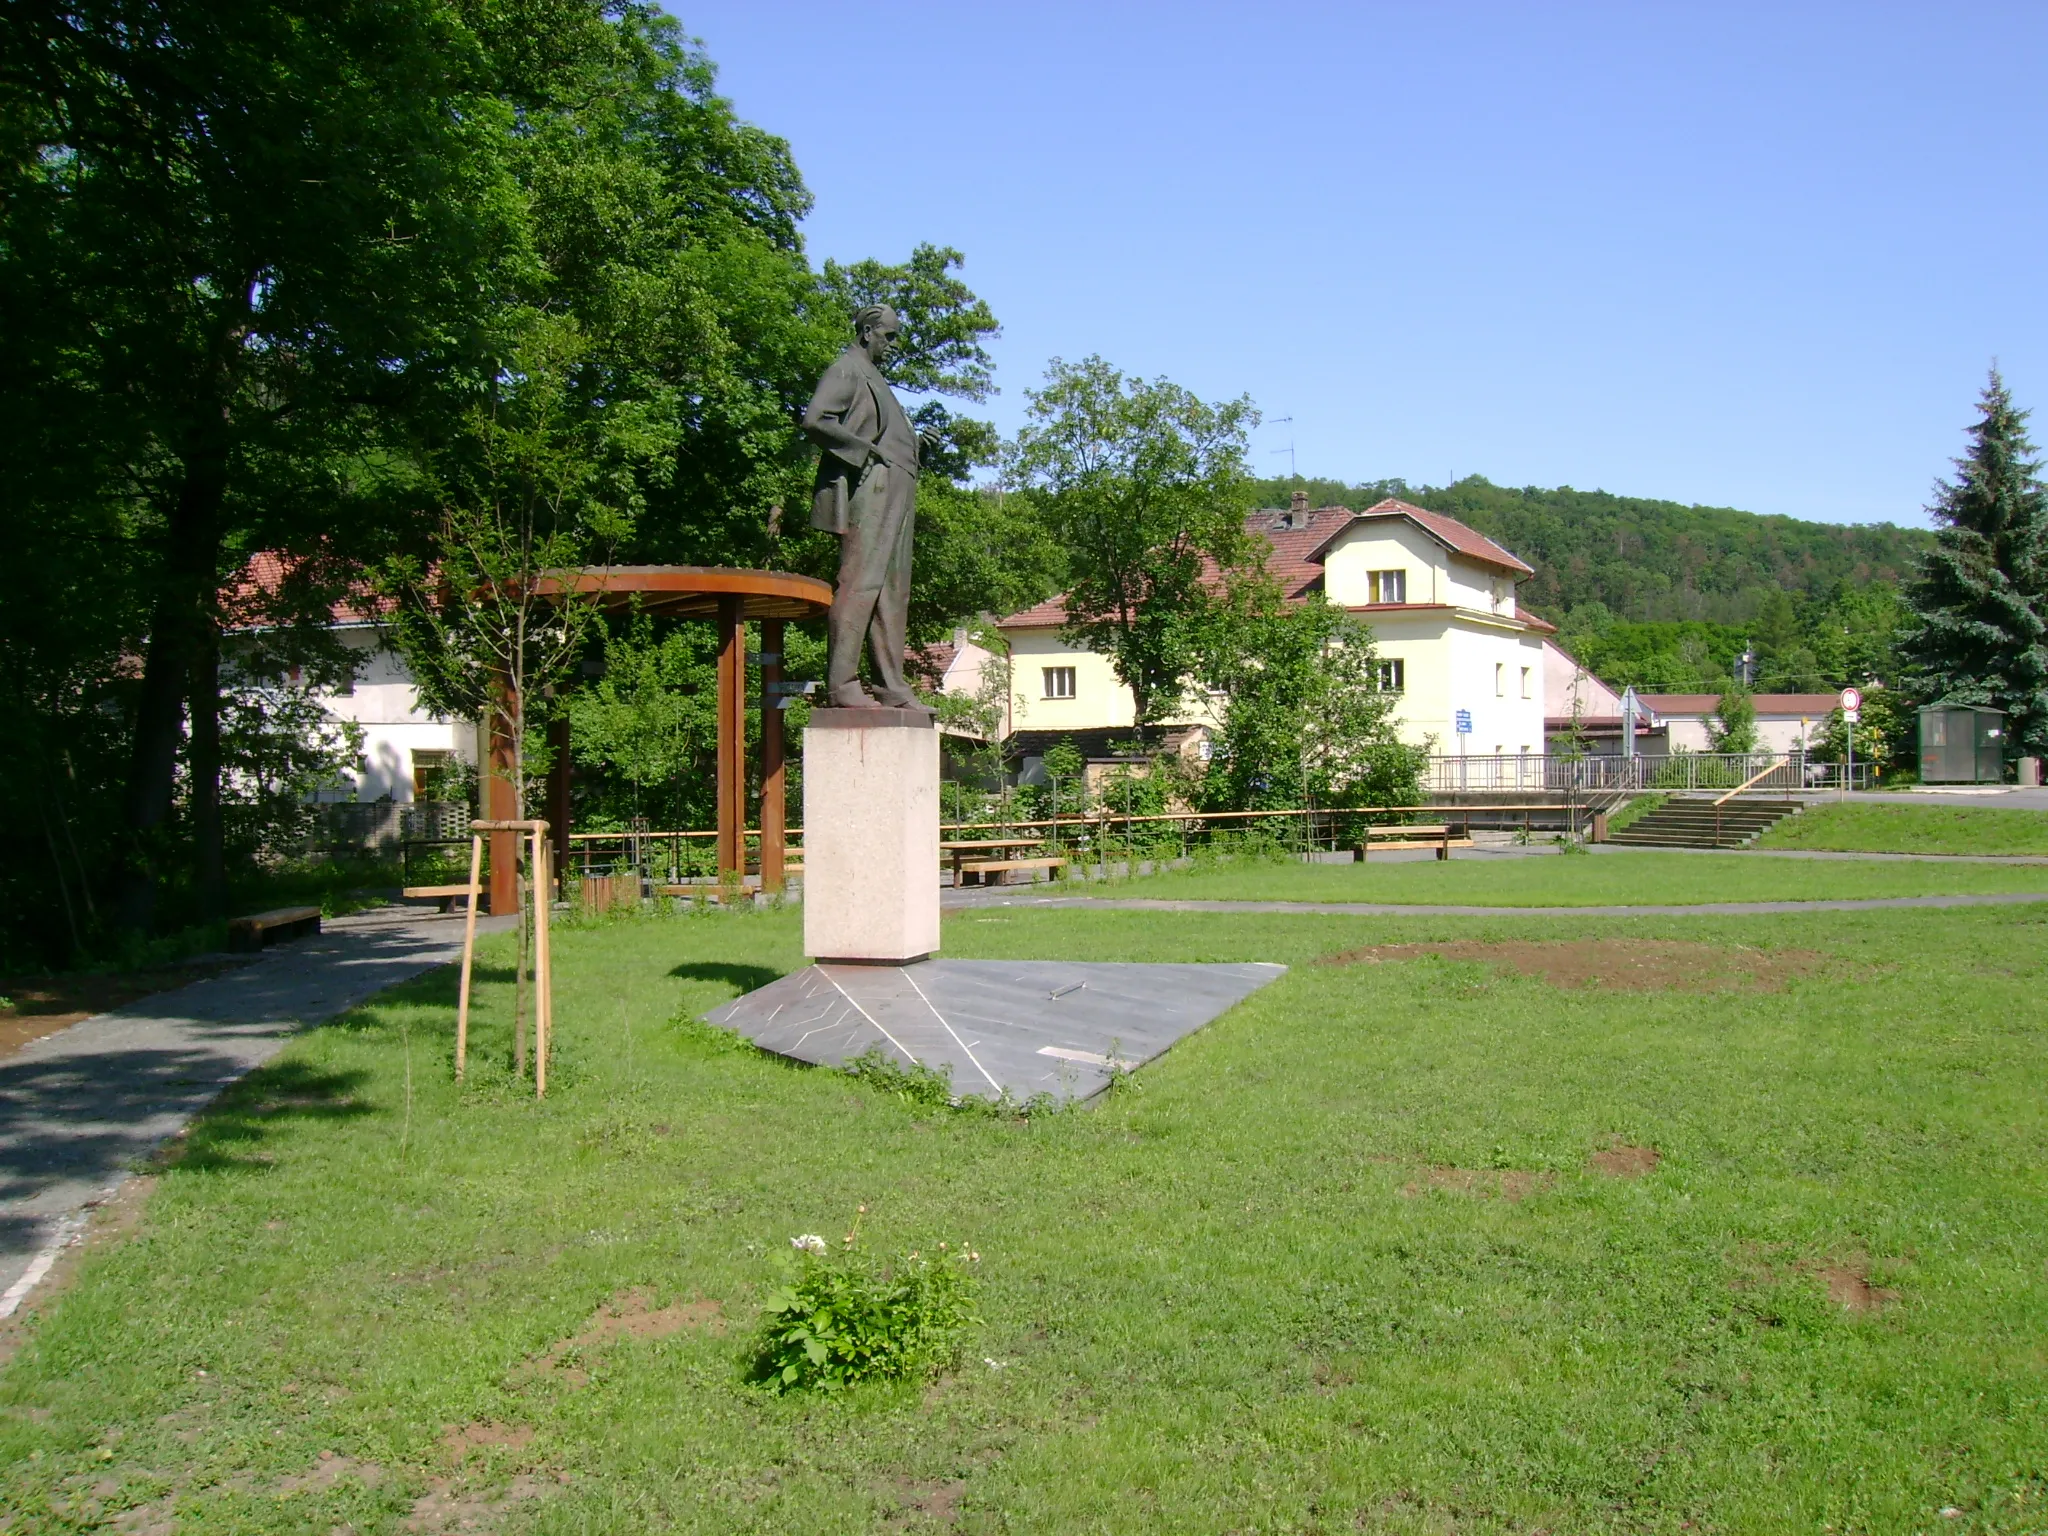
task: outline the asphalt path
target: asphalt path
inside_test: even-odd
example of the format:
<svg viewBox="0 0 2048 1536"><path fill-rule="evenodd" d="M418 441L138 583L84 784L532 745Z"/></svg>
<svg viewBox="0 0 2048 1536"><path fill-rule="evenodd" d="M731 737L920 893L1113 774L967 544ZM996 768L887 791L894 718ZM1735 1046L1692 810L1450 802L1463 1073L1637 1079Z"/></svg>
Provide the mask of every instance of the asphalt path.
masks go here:
<svg viewBox="0 0 2048 1536"><path fill-rule="evenodd" d="M232 1082L275 1057L295 1033L356 1006L379 991L461 956L462 919L422 916L418 909L384 909L331 920L320 936L281 946L243 967L86 1019L0 1060L0 1318L12 1313L65 1245L82 1233L88 1214ZM480 929L508 926L510 918L480 921Z"/></svg>

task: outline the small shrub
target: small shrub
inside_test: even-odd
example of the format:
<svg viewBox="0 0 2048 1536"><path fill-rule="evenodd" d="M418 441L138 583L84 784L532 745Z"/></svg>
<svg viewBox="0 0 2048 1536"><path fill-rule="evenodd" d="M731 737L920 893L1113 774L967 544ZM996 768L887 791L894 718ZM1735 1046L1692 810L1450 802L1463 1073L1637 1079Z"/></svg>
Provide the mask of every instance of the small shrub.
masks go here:
<svg viewBox="0 0 2048 1536"><path fill-rule="evenodd" d="M876 1265L855 1250L859 1218L835 1255L824 1238L810 1234L792 1239L794 1275L768 1297L748 1367L748 1379L778 1394L799 1391L834 1392L865 1381L912 1381L928 1379L957 1362L969 1331L981 1322L973 1310L979 1254L964 1245L912 1252L890 1264Z"/></svg>
<svg viewBox="0 0 2048 1536"><path fill-rule="evenodd" d="M845 1063L843 1071L877 1091L894 1096L914 1104L942 1108L957 1103L959 1097L952 1087L950 1067L935 1068L918 1061L905 1065L895 1060L877 1044Z"/></svg>

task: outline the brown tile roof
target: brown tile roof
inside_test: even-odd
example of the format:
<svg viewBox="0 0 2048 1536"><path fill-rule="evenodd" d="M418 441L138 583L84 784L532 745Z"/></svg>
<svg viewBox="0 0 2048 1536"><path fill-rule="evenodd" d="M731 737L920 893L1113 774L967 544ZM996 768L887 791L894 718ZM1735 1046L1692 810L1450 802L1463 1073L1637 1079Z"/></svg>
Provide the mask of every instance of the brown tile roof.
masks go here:
<svg viewBox="0 0 2048 1536"><path fill-rule="evenodd" d="M1531 567L1500 546L1454 518L1389 497L1355 515L1356 520L1403 517L1419 526L1447 548L1498 568L1527 575L1535 573ZM1320 563L1330 545L1345 529L1338 526L1308 557Z"/></svg>
<svg viewBox="0 0 2048 1536"><path fill-rule="evenodd" d="M1751 697L1758 716L1826 716L1839 705L1838 696L1828 693L1758 693ZM1654 693L1638 692L1638 699L1660 715L1701 716L1712 715L1718 708L1721 695L1709 693Z"/></svg>

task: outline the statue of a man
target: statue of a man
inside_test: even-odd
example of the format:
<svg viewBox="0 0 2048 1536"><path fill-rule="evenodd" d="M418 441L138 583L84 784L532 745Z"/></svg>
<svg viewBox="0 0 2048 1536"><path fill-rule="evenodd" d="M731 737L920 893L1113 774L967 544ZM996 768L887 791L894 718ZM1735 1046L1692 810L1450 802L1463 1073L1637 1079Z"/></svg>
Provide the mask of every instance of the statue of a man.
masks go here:
<svg viewBox="0 0 2048 1536"><path fill-rule="evenodd" d="M841 537L841 555L835 598L829 617L827 687L829 704L838 707L913 706L918 702L903 677L920 437L879 369L900 335L901 320L889 305L863 307L855 317L856 340L828 367L801 423L807 436L823 450L816 479L811 522ZM870 649L879 698L871 698L858 679L863 637Z"/></svg>

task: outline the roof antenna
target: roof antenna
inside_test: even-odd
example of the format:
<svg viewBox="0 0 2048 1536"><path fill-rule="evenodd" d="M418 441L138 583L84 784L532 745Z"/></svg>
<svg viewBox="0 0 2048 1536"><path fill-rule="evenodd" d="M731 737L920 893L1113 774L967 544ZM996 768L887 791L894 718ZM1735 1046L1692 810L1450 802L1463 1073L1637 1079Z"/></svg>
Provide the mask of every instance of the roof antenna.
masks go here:
<svg viewBox="0 0 2048 1536"><path fill-rule="evenodd" d="M1274 456L1284 452L1290 457L1290 480L1299 478L1296 464L1295 447L1292 433L1287 448L1269 451ZM1274 418L1272 425L1293 424L1293 417Z"/></svg>

